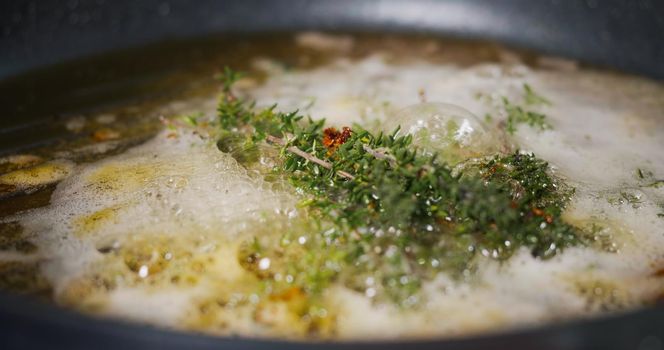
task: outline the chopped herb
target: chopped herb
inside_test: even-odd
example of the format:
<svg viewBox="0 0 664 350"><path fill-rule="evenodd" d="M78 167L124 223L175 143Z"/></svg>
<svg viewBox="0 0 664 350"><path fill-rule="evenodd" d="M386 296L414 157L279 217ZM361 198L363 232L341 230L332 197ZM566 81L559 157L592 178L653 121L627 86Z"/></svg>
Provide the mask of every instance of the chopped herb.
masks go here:
<svg viewBox="0 0 664 350"><path fill-rule="evenodd" d="M524 93L524 103L531 106L538 105L551 105L551 102L545 98L535 93L529 84L525 84L523 85Z"/></svg>
<svg viewBox="0 0 664 350"><path fill-rule="evenodd" d="M195 114L185 115L180 118L183 122L189 125L194 127L198 126L198 120L203 116L200 112Z"/></svg>
<svg viewBox="0 0 664 350"><path fill-rule="evenodd" d="M657 179L652 171L647 171L640 169L642 168L637 168L637 177L640 183L640 187L660 188L660 187L664 186L664 179Z"/></svg>
<svg viewBox="0 0 664 350"><path fill-rule="evenodd" d="M225 65L223 72L216 78L222 82L223 91L227 96L230 92L232 86L239 80L244 77L244 73L236 71Z"/></svg>
<svg viewBox="0 0 664 350"><path fill-rule="evenodd" d="M515 104L503 97L503 107L507 115L506 126L506 131L511 134L515 133L519 124L526 124L541 131L552 129L552 126L546 121L546 115L532 110L529 107L540 105L550 105L550 102L542 97L534 93L530 85L524 84L524 101L522 105Z"/></svg>
<svg viewBox="0 0 664 350"><path fill-rule="evenodd" d="M607 200L610 204L615 205L621 205L626 203L631 205L635 209L639 208L643 202L640 196L634 194L626 191L622 191L616 196L608 197Z"/></svg>
<svg viewBox="0 0 664 350"><path fill-rule="evenodd" d="M641 203L643 203L642 202L639 196L626 192L622 191L621 190L620 195L626 202L635 206Z"/></svg>
<svg viewBox="0 0 664 350"><path fill-rule="evenodd" d="M655 181L650 183L644 186L647 187L659 188L663 186L664 186L664 180L657 180Z"/></svg>
<svg viewBox="0 0 664 350"><path fill-rule="evenodd" d="M526 110L520 106L515 105L511 103L505 98L503 98L504 107L507 114L506 129L510 134L515 134L518 124L527 124L532 127L539 129L541 131L551 129L551 125L546 120L546 116L541 113Z"/></svg>

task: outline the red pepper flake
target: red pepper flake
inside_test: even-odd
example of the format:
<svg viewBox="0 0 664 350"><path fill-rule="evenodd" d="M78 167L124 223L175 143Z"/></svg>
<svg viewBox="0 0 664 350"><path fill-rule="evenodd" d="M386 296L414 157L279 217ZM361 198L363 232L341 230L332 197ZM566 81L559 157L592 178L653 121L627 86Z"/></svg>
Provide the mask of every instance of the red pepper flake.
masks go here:
<svg viewBox="0 0 664 350"><path fill-rule="evenodd" d="M329 153L333 153L338 147L346 142L350 137L352 132L349 127L343 127L341 133L335 128L331 127L327 128L323 131L323 145L327 148Z"/></svg>
<svg viewBox="0 0 664 350"><path fill-rule="evenodd" d="M664 277L664 268L661 268L657 270L653 273L654 278L655 277Z"/></svg>
<svg viewBox="0 0 664 350"><path fill-rule="evenodd" d="M553 223L553 218L552 216L545 213L545 211L539 208L533 207L532 210L533 214L540 217L544 217L545 221L549 224Z"/></svg>

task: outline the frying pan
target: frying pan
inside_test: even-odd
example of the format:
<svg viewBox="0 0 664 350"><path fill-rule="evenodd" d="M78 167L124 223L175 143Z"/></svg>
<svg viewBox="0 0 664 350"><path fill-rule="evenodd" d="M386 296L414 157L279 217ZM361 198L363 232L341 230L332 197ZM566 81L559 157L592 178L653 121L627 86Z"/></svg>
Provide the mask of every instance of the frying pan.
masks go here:
<svg viewBox="0 0 664 350"><path fill-rule="evenodd" d="M60 0L16 1L2 0L0 7L0 104L4 109L0 118L0 152L7 151L1 140L9 138L16 125L29 125L25 111L34 105L42 85L67 85L66 79L60 82L39 74L47 67L65 62L168 40L193 38L212 34L287 31L307 29L343 31L398 32L422 32L469 39L485 39L660 79L664 79L664 1L575 0L531 1L452 0L448 1L418 0L317 1L295 0L290 1L136 0ZM309 343L239 338L221 338L171 331L119 321L93 318L19 296L0 293L0 349L341 349L394 349L407 348L430 349L628 349L651 350L664 349L664 305L660 304L634 311L590 320L580 320L499 333L441 340L382 342ZM100 67L95 74L108 74Z"/></svg>

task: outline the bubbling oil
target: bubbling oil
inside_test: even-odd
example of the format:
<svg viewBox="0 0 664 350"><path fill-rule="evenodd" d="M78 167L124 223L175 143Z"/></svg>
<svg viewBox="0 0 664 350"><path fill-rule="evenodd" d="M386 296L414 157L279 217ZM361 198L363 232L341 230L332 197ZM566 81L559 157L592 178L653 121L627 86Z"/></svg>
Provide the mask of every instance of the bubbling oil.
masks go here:
<svg viewBox="0 0 664 350"><path fill-rule="evenodd" d="M152 96L142 103L124 101L113 108L72 114L56 122L67 141L55 147L25 149L0 160L0 288L43 296L59 304L91 314L117 317L166 327L214 334L294 338L363 339L447 336L520 327L637 308L662 295L664 259L664 186L657 185L664 174L664 130L660 121L664 105L664 87L655 81L582 67L570 61L561 68L550 59L508 51L494 45L461 43L424 38L341 36L307 33L243 51L242 62L250 74L237 84L238 93L262 106L276 105L282 111L296 110L339 127L357 122L376 130L391 129L398 125L418 138L420 147L451 156L449 161L518 149L531 152L552 164L555 174L576 189L563 218L591 233L590 245L568 249L550 260L539 260L523 249L503 263L480 253L462 280L441 272L422 285L413 302L423 306L407 308L375 299L376 279L366 278L361 289L333 283L314 301L296 287L265 293L267 279L289 284L295 276L272 273L275 266L306 255L310 227L295 191L269 174L276 158L266 158L250 169L237 162L237 155L220 152L211 136L198 129L169 128L169 119L185 113L199 113L211 121L215 116L216 92L207 77L223 55L212 55L188 76L180 71L167 85L190 81L188 93L163 99ZM546 115L552 129L542 130L521 124L513 134L503 132L506 115L502 99L522 100L524 83L552 102L538 110ZM299 248L289 254L277 246L274 255L257 257L245 254L247 245L281 241L286 237Z"/></svg>

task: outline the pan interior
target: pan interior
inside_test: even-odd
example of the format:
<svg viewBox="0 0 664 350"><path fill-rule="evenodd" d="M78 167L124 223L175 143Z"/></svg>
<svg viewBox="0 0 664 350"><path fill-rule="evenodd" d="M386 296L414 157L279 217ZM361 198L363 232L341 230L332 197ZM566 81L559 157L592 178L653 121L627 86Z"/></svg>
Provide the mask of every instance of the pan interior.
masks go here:
<svg viewBox="0 0 664 350"><path fill-rule="evenodd" d="M116 317L165 327L213 334L306 339L424 338L495 331L625 311L653 304L664 292L662 221L664 217L664 129L661 125L664 89L660 82L591 67L573 61L505 48L492 43L454 40L421 36L306 32L268 36L252 35L208 38L159 44L64 64L0 82L1 102L8 109L0 124L0 288L38 298L93 315ZM263 107L324 119L339 130L356 122L377 133L401 127L424 152L436 152L452 166L481 163L496 154L527 157L533 154L547 162L547 172L569 196L562 216L550 219L536 207L522 215L541 216L544 227L558 219L578 229L580 244L567 247L548 246L548 256L524 247L511 251L509 238L501 246L511 254L504 258L499 251L465 249L463 267L454 271L442 269L452 259L433 256L410 261L407 246L402 249L413 273L393 276L378 266L349 277L344 265L311 244L313 228L300 222L310 214L301 207L302 193L269 177L279 157L269 150L258 165L246 165L241 151L224 149L217 141L217 110L225 66L247 73L234 84L234 94ZM314 298L307 278L299 286L296 275L305 267L289 259L300 259L317 271L334 270L336 274ZM374 245L363 256L380 261L402 247ZM392 233L369 231L380 238ZM454 238L437 244L460 244Z"/></svg>

